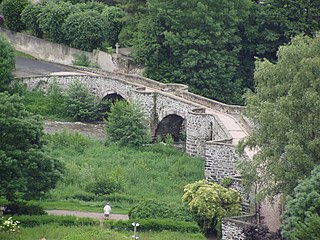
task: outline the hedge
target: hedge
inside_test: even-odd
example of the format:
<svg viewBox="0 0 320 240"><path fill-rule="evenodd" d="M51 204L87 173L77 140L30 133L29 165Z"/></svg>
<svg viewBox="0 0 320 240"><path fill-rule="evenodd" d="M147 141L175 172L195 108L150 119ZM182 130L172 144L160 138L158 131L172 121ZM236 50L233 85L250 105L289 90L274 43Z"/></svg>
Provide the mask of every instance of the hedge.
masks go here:
<svg viewBox="0 0 320 240"><path fill-rule="evenodd" d="M74 216L58 216L46 215L38 216L20 215L22 216L17 216L13 217L14 222L15 221L19 221L20 223L19 225L23 227L33 227L42 225L46 224L50 224L54 223L63 226L98 226L100 223L100 221L96 219L88 218L81 218Z"/></svg>
<svg viewBox="0 0 320 240"><path fill-rule="evenodd" d="M138 230L143 232L146 231L151 231L160 232L165 230L186 233L184 232L191 233L197 233L201 232L199 227L196 222L191 222L175 221L171 219L132 219L128 220L120 220L118 221L108 220L104 222L104 225L111 228L112 229L122 231L130 231L133 229L132 222L138 222L139 224Z"/></svg>

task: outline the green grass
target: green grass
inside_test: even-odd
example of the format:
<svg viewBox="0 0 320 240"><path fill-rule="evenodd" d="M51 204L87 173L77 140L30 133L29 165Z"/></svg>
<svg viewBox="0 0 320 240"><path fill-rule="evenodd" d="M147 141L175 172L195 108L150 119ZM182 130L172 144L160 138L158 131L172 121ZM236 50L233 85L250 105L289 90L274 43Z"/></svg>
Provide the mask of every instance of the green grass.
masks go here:
<svg viewBox="0 0 320 240"><path fill-rule="evenodd" d="M63 133L47 136L48 145L47 148L49 154L58 159L65 164L66 172L56 188L50 191L45 198L55 201L74 201L74 199L90 201L98 203L92 207L87 208L96 211L98 204L100 208L106 201L110 201L115 209L126 211L133 205L144 199L154 199L174 205L180 205L183 192L183 187L187 184L203 178L203 160L192 157L172 147L159 144L147 146L137 149L121 147L111 144L106 146L101 142L90 139L78 134L71 134L63 131ZM111 181L116 186L115 193L104 195L90 193L92 183L100 179ZM66 209L66 203L56 205ZM81 208L86 209L83 205ZM54 208L54 204L50 206Z"/></svg>
<svg viewBox="0 0 320 240"><path fill-rule="evenodd" d="M17 56L28 59L36 59L36 58L29 54L16 50L15 51L16 56Z"/></svg>
<svg viewBox="0 0 320 240"><path fill-rule="evenodd" d="M0 232L0 239L13 240L32 240L44 238L48 240L108 240L115 240L132 239L133 232L118 232L108 229L101 227L82 226L80 227L68 227L60 226L53 224L48 224L37 227L29 228L21 228L18 233L4 233ZM201 234L183 233L164 231L156 234L155 232L138 233L139 239L150 240L203 240L206 238Z"/></svg>

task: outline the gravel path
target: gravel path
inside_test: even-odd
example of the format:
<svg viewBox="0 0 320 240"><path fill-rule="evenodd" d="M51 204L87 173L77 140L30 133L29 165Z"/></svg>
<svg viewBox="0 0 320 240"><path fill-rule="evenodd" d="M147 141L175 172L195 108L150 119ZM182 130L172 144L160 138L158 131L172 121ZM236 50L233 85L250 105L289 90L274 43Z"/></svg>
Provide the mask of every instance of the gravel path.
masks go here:
<svg viewBox="0 0 320 240"><path fill-rule="evenodd" d="M95 212L84 212L80 211L62 210L46 210L46 212L50 215L64 215L64 216L68 215L80 217L85 217L98 219L103 220L104 218L103 212L99 213ZM110 219L115 220L127 220L129 219L128 215L122 214L111 214L110 217Z"/></svg>

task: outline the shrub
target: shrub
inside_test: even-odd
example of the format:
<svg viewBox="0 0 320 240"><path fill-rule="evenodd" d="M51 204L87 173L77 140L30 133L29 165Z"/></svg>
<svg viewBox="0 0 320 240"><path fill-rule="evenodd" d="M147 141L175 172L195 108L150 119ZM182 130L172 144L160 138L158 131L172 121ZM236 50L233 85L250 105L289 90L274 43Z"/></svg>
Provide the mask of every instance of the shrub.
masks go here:
<svg viewBox="0 0 320 240"><path fill-rule="evenodd" d="M45 215L47 214L42 207L36 204L22 200L15 200L6 205L6 207L4 213L4 214L17 215Z"/></svg>
<svg viewBox="0 0 320 240"><path fill-rule="evenodd" d="M73 65L80 66L89 67L91 63L88 57L88 56L83 53L79 54L74 56Z"/></svg>
<svg viewBox="0 0 320 240"><path fill-rule="evenodd" d="M111 110L105 123L105 127L107 134L111 141L115 142L123 146L140 146L151 140L148 133L148 126L143 113L136 105L130 105L124 101L118 101L111 105Z"/></svg>
<svg viewBox="0 0 320 240"><path fill-rule="evenodd" d="M121 8L113 6L106 6L102 13L106 21L106 39L109 44L109 45L114 46L119 40L118 41L118 36L122 28L123 24L122 19L125 15L125 13Z"/></svg>
<svg viewBox="0 0 320 240"><path fill-rule="evenodd" d="M124 230L128 231L133 229L132 223L134 222L138 222L140 226L139 227L139 231L151 231L160 232L166 230L180 232L197 233L201 231L195 222L191 222L175 221L171 219L131 219L133 220L119 221L111 221L109 220L105 222L105 226L109 226L113 229L118 230Z"/></svg>
<svg viewBox="0 0 320 240"><path fill-rule="evenodd" d="M172 207L166 203L157 201L155 200L146 200L140 202L131 208L129 212L129 218L132 219L150 219L148 218L154 219L163 218L184 221L192 221L192 215L187 213L186 209L177 207L176 206Z"/></svg>
<svg viewBox="0 0 320 240"><path fill-rule="evenodd" d="M121 183L114 180L113 178L104 176L97 179L91 184L87 186L86 190L98 195L111 194L111 193L120 192L123 190L123 187Z"/></svg>
<svg viewBox="0 0 320 240"><path fill-rule="evenodd" d="M43 33L39 25L39 20L38 16L41 12L41 9L42 5L38 4L31 4L27 6L24 9L21 14L21 19L22 21L25 25L27 29L31 30L32 34L39 38L42 38Z"/></svg>
<svg viewBox="0 0 320 240"><path fill-rule="evenodd" d="M105 38L105 22L102 17L98 12L90 10L90 11L81 12L77 12L69 15L62 26L62 30L66 39L66 43L72 47L87 51L91 51L101 46L101 44Z"/></svg>
<svg viewBox="0 0 320 240"><path fill-rule="evenodd" d="M32 227L39 226L45 224L50 224L54 223L59 225L62 226L95 226L100 224L99 220L90 218L81 218L74 216L53 216L49 215L45 216L29 216L23 215L25 216L17 216L15 219L19 221L23 227Z"/></svg>
<svg viewBox="0 0 320 240"><path fill-rule="evenodd" d="M28 0L4 0L2 4L2 9L4 16L6 26L10 29L10 30L19 32L25 29L25 25L22 21L21 18L21 14L24 9L30 4Z"/></svg>
<svg viewBox="0 0 320 240"><path fill-rule="evenodd" d="M78 81L71 84L66 92L66 98L65 100L67 115L71 117L77 121L83 121L87 122L94 121L101 119L102 115L100 111L101 108L100 103L91 92L89 92L88 88Z"/></svg>
<svg viewBox="0 0 320 240"><path fill-rule="evenodd" d="M6 219L3 217L1 217L0 220L0 233L1 231L6 232L16 232L19 228L18 224L21 222L18 221L13 221L11 216L7 219Z"/></svg>
<svg viewBox="0 0 320 240"><path fill-rule="evenodd" d="M8 90L9 86L10 83L13 77L12 72L15 66L15 58L14 49L4 34L0 32L0 57L1 55L0 62L0 91L7 90Z"/></svg>
<svg viewBox="0 0 320 240"><path fill-rule="evenodd" d="M42 8L41 12L38 16L39 21L39 25L44 34L44 36L48 38L48 39L58 43L66 43L65 41L65 37L62 30L62 26L66 19L72 11L76 11L76 9L73 10L73 5L69 2L65 2L59 1L61 2L46 1Z"/></svg>

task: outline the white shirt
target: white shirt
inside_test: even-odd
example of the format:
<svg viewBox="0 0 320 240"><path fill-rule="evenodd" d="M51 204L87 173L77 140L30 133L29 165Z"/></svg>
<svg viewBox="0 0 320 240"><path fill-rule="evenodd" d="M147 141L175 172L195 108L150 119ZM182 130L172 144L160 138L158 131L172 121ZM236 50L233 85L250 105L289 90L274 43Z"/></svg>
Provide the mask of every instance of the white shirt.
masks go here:
<svg viewBox="0 0 320 240"><path fill-rule="evenodd" d="M104 210L104 214L110 214L111 210L111 206L107 204L106 206L105 204Z"/></svg>

